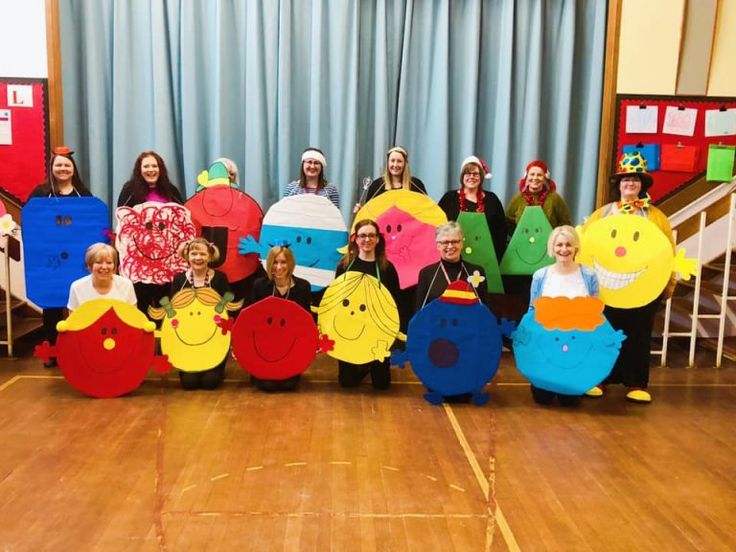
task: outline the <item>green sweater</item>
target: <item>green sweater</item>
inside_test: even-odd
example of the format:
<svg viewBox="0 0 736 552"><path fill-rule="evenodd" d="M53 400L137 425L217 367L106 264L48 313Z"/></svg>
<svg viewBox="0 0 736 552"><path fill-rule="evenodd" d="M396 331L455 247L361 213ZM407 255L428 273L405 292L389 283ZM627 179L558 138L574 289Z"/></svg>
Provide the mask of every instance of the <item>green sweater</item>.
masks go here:
<svg viewBox="0 0 736 552"><path fill-rule="evenodd" d="M572 225L571 217L568 209L562 197L557 192L550 192L546 197L542 208L553 229L554 228L561 225ZM506 215L509 234L511 236L527 205L524 196L520 192L513 196L506 209Z"/></svg>

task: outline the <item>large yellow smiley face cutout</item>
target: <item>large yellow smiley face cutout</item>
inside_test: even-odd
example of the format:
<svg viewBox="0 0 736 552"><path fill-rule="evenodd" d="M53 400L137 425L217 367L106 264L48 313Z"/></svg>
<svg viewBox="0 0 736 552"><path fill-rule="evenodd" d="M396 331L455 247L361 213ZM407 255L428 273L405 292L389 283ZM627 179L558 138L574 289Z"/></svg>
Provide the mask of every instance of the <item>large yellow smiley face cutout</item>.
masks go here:
<svg viewBox="0 0 736 552"><path fill-rule="evenodd" d="M177 295L184 293L191 293L191 290L183 290L172 298L171 303L176 306L168 316L163 319L160 332L162 352L167 355L173 366L180 370L188 372L196 372L213 368L226 358L230 346L231 336L229 332L223 332L217 323L227 320L228 316L226 309L218 313L215 306L202 301L198 296L193 297L188 304L181 306L177 305Z"/></svg>
<svg viewBox="0 0 736 552"><path fill-rule="evenodd" d="M687 280L696 270L695 260L684 258L684 248L675 255L670 241L654 223L643 217L623 214L603 218L591 224L581 236L581 249L579 261L595 270L599 281L601 300L607 305L618 308L634 308L648 304L662 293L673 273L679 273L682 278Z"/></svg>
<svg viewBox="0 0 736 552"><path fill-rule="evenodd" d="M332 357L355 364L364 364L376 360L381 360L390 355L390 348L396 338L405 339L404 335L400 333L398 312L394 299L384 285L380 285L377 279L372 276L357 272L350 271L338 277L328 286L317 310L319 331L322 335L334 342L334 347L327 353Z"/></svg>

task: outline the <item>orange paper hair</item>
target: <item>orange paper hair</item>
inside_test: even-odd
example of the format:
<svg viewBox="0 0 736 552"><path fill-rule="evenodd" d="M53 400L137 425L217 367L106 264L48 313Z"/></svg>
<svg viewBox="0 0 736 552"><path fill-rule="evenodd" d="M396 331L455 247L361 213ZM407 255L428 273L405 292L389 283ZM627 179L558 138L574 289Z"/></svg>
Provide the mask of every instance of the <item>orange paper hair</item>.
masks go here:
<svg viewBox="0 0 736 552"><path fill-rule="evenodd" d="M565 297L543 297L537 299L534 304L535 310L535 320L547 330L572 330L591 331L600 325L604 323L605 319L602 314L604 304L597 297L577 297L572 299Z"/></svg>

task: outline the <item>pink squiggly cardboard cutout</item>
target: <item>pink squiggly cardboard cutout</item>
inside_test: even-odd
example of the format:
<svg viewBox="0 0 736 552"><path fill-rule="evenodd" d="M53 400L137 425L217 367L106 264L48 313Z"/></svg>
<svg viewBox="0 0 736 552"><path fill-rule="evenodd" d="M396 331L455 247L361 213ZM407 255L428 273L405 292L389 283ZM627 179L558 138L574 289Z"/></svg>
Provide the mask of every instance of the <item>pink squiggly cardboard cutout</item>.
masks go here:
<svg viewBox="0 0 736 552"><path fill-rule="evenodd" d="M177 253L179 245L195 237L195 230L189 211L181 205L173 203L146 202L133 207L119 207L116 211L116 246L120 255L120 274L128 278L135 283L165 284L171 282L175 274L185 271L188 265Z"/></svg>

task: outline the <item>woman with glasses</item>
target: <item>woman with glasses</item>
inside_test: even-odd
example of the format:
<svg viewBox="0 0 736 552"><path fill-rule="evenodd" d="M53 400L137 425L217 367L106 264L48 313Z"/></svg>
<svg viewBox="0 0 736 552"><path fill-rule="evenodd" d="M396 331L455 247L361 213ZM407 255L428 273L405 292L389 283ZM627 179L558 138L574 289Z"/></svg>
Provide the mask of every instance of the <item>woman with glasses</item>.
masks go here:
<svg viewBox="0 0 736 552"><path fill-rule="evenodd" d="M282 197L311 193L326 197L339 209L339 193L336 186L327 181L324 172L326 165L326 160L322 151L318 148L310 147L305 149L301 157L300 177L288 185Z"/></svg>
<svg viewBox="0 0 736 552"><path fill-rule="evenodd" d="M385 285L396 301L400 287L398 274L395 268L386 257L385 250L385 242L376 222L368 219L364 219L357 222L353 233L350 238L347 252L336 268L336 278L348 271L357 271L377 278L381 285ZM360 365L338 360L338 382L343 387L354 387L359 385L370 372L373 389L384 390L389 388L391 381L389 357L381 361L376 361Z"/></svg>
<svg viewBox="0 0 736 552"><path fill-rule="evenodd" d="M450 221L457 221L461 212L484 213L494 246L496 257L500 261L506 248L507 229L503 207L498 197L493 192L482 189L482 182L491 178L491 174L485 162L475 156L469 156L463 161L460 176L460 189L446 192L439 202L439 205Z"/></svg>
<svg viewBox="0 0 736 552"><path fill-rule="evenodd" d="M436 233L436 243L442 259L438 262L425 267L419 272L416 302L416 311L420 310L424 305L441 296L451 282L458 280L468 281L473 287L476 294L483 303L487 303L487 285L485 279L485 273L482 267L463 260L461 254L463 247L464 237L462 229L457 222L451 221L437 228Z"/></svg>

